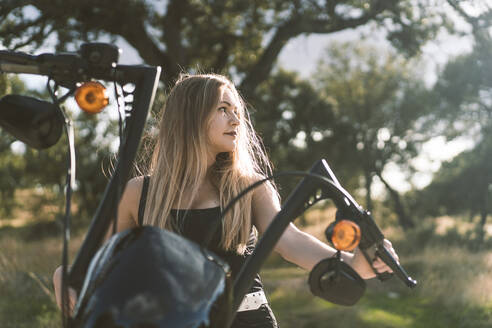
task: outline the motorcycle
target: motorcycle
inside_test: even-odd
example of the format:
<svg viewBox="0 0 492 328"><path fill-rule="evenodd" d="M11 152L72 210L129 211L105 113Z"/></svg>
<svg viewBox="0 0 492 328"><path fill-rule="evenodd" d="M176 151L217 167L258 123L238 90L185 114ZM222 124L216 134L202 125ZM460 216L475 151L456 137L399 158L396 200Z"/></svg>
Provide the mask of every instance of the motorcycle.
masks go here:
<svg viewBox="0 0 492 328"><path fill-rule="evenodd" d="M369 213L363 209L341 185L325 160L321 159L307 172L285 172L272 175L251 185L233 199L221 212L222 218L237 200L266 181L283 176L302 176L303 178L288 198L233 281L227 263L207 248L207 242L199 245L175 233L148 226L134 228L115 234L103 244L104 237L117 213L117 206L129 174L158 84L161 68L144 65L118 65L119 48L102 43L85 43L78 52L70 53L33 55L9 51L0 51L0 73L24 73L48 76L47 88L52 98L52 103L20 95L8 95L0 100L0 126L31 147L43 149L56 144L64 128L68 138L70 161L68 165L63 250L62 304L66 298L68 285L80 295L72 315L65 308L63 320L64 327L187 327L230 327L235 314L258 272L289 223L319 201L330 199L338 209L335 221L328 226L324 234L338 251L335 257L323 260L314 267L309 276L309 286L313 294L336 304L349 306L355 304L365 292L365 282L351 267L341 260L341 251L350 251L358 247L368 261L378 256L393 270L393 274L376 274L381 281L394 275L410 288L417 284L384 247L384 236ZM98 113L108 102L103 85L94 79L112 82L125 90L124 85L134 85L133 92L124 91L125 107L124 127L121 123L120 145L116 167L92 220L85 238L69 271L67 252L71 195L75 173L73 126L59 105L72 94L81 108L92 113ZM54 90L61 86L69 90L59 98Z"/></svg>

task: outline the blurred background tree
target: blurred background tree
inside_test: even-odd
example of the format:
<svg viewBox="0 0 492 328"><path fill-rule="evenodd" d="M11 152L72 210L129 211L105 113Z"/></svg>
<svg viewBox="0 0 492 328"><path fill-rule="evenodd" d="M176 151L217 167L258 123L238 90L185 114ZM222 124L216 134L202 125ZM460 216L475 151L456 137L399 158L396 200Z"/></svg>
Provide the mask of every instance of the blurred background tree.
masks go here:
<svg viewBox="0 0 492 328"><path fill-rule="evenodd" d="M11 136L4 130L0 128L0 175L3 177L0 180L0 217L11 216L13 207L16 205L15 198L15 191L22 183L23 177L25 170L26 163L22 155L12 150L12 145L16 139ZM26 89L24 84L17 76L8 76L3 73L0 77L0 96L13 93L26 93Z"/></svg>
<svg viewBox="0 0 492 328"><path fill-rule="evenodd" d="M444 164L436 175L431 184L416 195L415 211L427 215L446 215L468 214L471 220L478 214L479 218L476 225L478 242L483 241L485 223L492 210L492 84L492 41L490 30L492 23L492 9L483 12L479 15L471 16L460 6L459 2L448 0L456 10L470 25L474 40L473 49L469 53L461 55L448 62L439 75L438 79L431 92L433 112L429 113L429 122L433 122L433 133L444 135L449 141L464 136L474 140L475 146Z"/></svg>
<svg viewBox="0 0 492 328"><path fill-rule="evenodd" d="M29 48L33 50L54 42L57 50L76 49L81 42L99 40L104 37L112 41L121 38L133 47L146 64L163 66L165 73L161 76L166 85L170 85L182 70L193 68L220 73L229 73L239 79L242 90L248 97L257 85L269 77L279 54L289 40L303 34L317 33L328 34L369 24L375 24L384 31L389 41L398 49L410 55L417 53L426 40L432 38L440 27L447 24L444 17L429 0L412 1L408 0L392 1L381 0L363 1L308 1L256 0L251 2L218 0L201 1L183 0L156 1L134 0L122 0L117 3L93 0L87 1L64 0L48 1L36 1L32 0L14 1L3 1L0 11L0 37L3 46L13 50Z"/></svg>
<svg viewBox="0 0 492 328"><path fill-rule="evenodd" d="M413 223L398 192L382 174L389 163L397 164L408 170L409 159L417 156L417 145L427 140L416 133L416 122L430 110L425 101L427 92L423 82L417 76L416 70L419 65L394 52L360 44L343 44L335 43L327 49L326 54L319 63L315 80L315 84L320 92L334 108L334 118L339 127L335 132L339 139L343 139L344 144L335 145L337 149L342 149L343 163L354 163L356 167L355 172L360 172L363 179L363 188L365 192L366 207L369 211L373 211L372 198L372 186L375 175L384 184L393 203L394 210L398 216L400 225L404 228L413 228Z"/></svg>
<svg viewBox="0 0 492 328"><path fill-rule="evenodd" d="M445 15L436 6L427 6L431 0L407 1L343 1L335 2L303 1L274 1L258 0L253 2L235 1L163 1L123 0L116 4L110 2L65 0L61 1L4 1L0 7L0 38L2 46L12 50L27 50L34 52L39 48L53 47L59 51L77 49L82 42L106 40L110 42L123 41L133 47L144 62L151 65L161 65L164 70L162 77L164 87L171 85L181 71L212 71L232 76L247 100L258 111L254 114L258 129L278 169L307 169L317 158L325 156L326 150L330 148L330 162L335 163L348 185L357 186L357 167L342 149L345 141L329 104L308 81L303 81L294 74L276 69L277 58L287 43L295 37L312 33L328 34L369 25L384 34L389 42L406 56L416 55L426 40L432 39L441 27L450 27ZM79 173L95 171L84 165L98 153L104 158L109 156L109 149L94 151L99 147L89 141L95 140L97 124L81 121L83 137L78 139L79 153L85 149L90 156L79 156ZM101 195L105 180L91 175L94 180L90 186L79 176L79 198L85 202L79 209L88 208ZM38 172L30 150L24 155L31 163L29 169L33 174ZM60 166L40 166L44 171L48 167L53 173L45 172L46 178L60 172ZM41 156L47 159L55 156L55 149L44 152ZM60 188L59 181L54 181L47 182L55 188Z"/></svg>
<svg viewBox="0 0 492 328"><path fill-rule="evenodd" d="M65 187L65 174L67 167L67 149L65 136L63 133L60 141L55 145L47 149L41 150L32 149L11 136L4 130L0 128L0 173L3 177L0 182L0 219L12 217L12 211L17 205L34 212L41 220L44 212L45 204L56 204L59 208L63 208L64 200L62 193ZM114 121L110 121L108 117L100 123L95 116L90 116L84 113L74 115L76 130L77 188L75 196L77 204L75 215L89 218L95 211L107 182L112 154L111 146L117 138L117 127ZM23 81L16 75L0 75L0 96L7 94L18 94L27 95L45 100L49 98L46 91L42 92L28 89ZM19 204L16 192L36 188L37 200L29 203ZM49 215L59 216L62 211L56 212L49 211Z"/></svg>

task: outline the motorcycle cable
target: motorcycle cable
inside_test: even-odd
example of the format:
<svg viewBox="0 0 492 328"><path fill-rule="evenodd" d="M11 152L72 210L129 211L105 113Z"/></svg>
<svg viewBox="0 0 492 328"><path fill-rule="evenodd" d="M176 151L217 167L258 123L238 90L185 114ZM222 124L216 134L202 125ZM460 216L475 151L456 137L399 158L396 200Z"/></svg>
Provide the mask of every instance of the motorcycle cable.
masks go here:
<svg viewBox="0 0 492 328"><path fill-rule="evenodd" d="M248 193L261 185L266 182L280 177L287 176L294 176L311 177L322 180L325 184L326 182L333 183L325 177L318 174L310 173L302 171L283 171L268 176L251 184L243 190L231 200L229 202L224 208L219 215L220 219L214 222L212 229L213 233L209 234L203 243L204 247L208 248L211 241L216 231L219 226L219 222L223 222L225 215L236 203L238 201ZM315 199L308 205L310 206L322 199Z"/></svg>
<svg viewBox="0 0 492 328"><path fill-rule="evenodd" d="M64 125L68 143L67 173L66 180L65 214L63 220L63 238L62 261L62 282L61 287L62 319L62 324L64 328L68 327L69 314L68 293L68 246L70 238L70 223L71 203L72 191L75 185L76 166L73 123L65 111L61 108L60 104L72 94L74 93L75 88L70 89L66 94L59 98L57 96L57 92L58 86L56 82L52 89L50 83L52 79L48 77L47 85L47 89L55 106L58 108L59 112L64 118Z"/></svg>
<svg viewBox="0 0 492 328"><path fill-rule="evenodd" d="M214 232L208 235L203 244L206 249L209 245L219 226L219 222L223 222L224 216L235 204L241 198L254 189L266 182L284 176L298 176L315 178L323 183L323 185L328 185L340 191L336 183L333 182L326 177L318 174L301 171L286 171L282 172L279 172L266 177L250 185L233 198L224 208L221 212L219 220L215 221L211 230ZM238 278L242 276L245 271L244 264L234 281L233 292L233 302L228 325L229 327L235 317L235 313L245 293L252 285L253 281L248 282L237 287ZM323 197L323 193L318 193L309 198L304 207L299 215L313 205L319 201L331 197ZM352 203L351 201L346 199L346 195L342 192L346 203ZM338 207L337 201L333 199Z"/></svg>

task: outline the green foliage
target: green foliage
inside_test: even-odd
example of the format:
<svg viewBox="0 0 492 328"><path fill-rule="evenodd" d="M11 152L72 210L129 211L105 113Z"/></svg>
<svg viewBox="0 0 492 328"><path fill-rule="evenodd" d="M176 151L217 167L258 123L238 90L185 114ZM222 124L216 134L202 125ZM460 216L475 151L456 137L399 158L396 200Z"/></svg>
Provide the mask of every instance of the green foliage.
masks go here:
<svg viewBox="0 0 492 328"><path fill-rule="evenodd" d="M39 226L33 225L18 229L8 228L0 228L0 271L0 292L2 296L0 300L0 322L2 327L10 328L19 327L23 328L34 327L51 328L60 327L61 315L55 303L52 285L52 275L61 258L61 249L60 244L61 238L50 236L39 235ZM81 245L81 236L74 235L69 249L70 257L74 255L75 250ZM37 235L37 238L31 238L32 235Z"/></svg>
<svg viewBox="0 0 492 328"><path fill-rule="evenodd" d="M162 78L165 86L170 85L182 70L213 71L232 75L246 98L258 108L258 128L280 169L297 168L307 169L316 159L327 154L330 162L347 185L356 185L356 166L342 154L346 143L337 131L344 131L343 125L337 129L326 100L319 99L312 87L285 72L275 73L276 77L269 79L269 75L275 67L276 59L289 40L303 34L316 33L327 34L370 24L387 32L388 38L397 48L409 54L415 54L426 39L432 38L445 19L437 9L426 6L428 0L411 1L405 0L391 2L375 0L370 2L350 1L319 3L315 1L271 1L261 0L252 2L215 0L207 1L167 1L164 6L159 1L126 0L115 6L112 2L66 0L68 1L5 2L0 9L0 35L2 46L12 49L33 50L48 45L47 40L56 40L56 50L76 50L82 42L100 40L124 40L133 47L147 64L160 65L165 68ZM107 149L97 153L89 140L96 136L89 131L81 142L85 148L80 149L79 172L84 175L79 178L80 211L90 212L97 202L104 181L88 163L93 160L101 160L107 157ZM46 177L32 179L52 190L62 190L60 173L63 163L59 147L40 154L27 149L26 156L33 176L43 171ZM269 94L278 95L277 104ZM294 113L292 118L279 116ZM53 165L42 165L53 160ZM304 141L307 148L300 147ZM304 110L307 103L310 110ZM271 129L274 124L278 130ZM259 94L271 99L264 99Z"/></svg>
<svg viewBox="0 0 492 328"><path fill-rule="evenodd" d="M389 161L403 164L416 155L416 149L415 144L420 141L414 135L416 121L423 115L427 113L428 107L424 105L423 99L426 95L426 89L418 78L411 63L399 55L390 51L379 50L374 47L359 45L335 43L327 49L326 54L320 63L316 77L316 85L326 99L334 107L334 119L342 125L339 129L350 144L350 152L346 152L346 156L351 156L374 172L382 171Z"/></svg>
<svg viewBox="0 0 492 328"><path fill-rule="evenodd" d="M227 72L241 79L243 92L251 94L259 83L268 78L282 49L289 40L303 34L316 33L327 34L371 24L386 32L388 39L394 46L411 55L417 53L424 42L435 36L437 30L447 24L444 13L429 0L369 1L302 1L260 0L253 1L221 0L198 1L192 0L173 0L164 2L147 0L122 0L116 6L113 2L95 1L58 0L52 1L4 2L0 10L0 38L3 46L11 49L28 48L35 49L48 44L54 38L58 50L78 48L80 42L99 40L103 37L112 41L123 39L134 48L146 63L164 67L163 81L168 85L175 79L181 70L197 69L206 71Z"/></svg>
<svg viewBox="0 0 492 328"><path fill-rule="evenodd" d="M15 191L22 183L22 178L25 167L25 163L22 158L21 154L12 151L12 144L16 140L4 131L0 128L0 174L3 178L0 181L0 217L11 216L12 210L16 204L14 196ZM3 73L0 77L0 97L2 97L6 94L14 93L23 93L27 91L22 81L16 76L8 76Z"/></svg>
<svg viewBox="0 0 492 328"><path fill-rule="evenodd" d="M349 163L341 161L345 140L342 134L334 133L337 123L334 116L331 104L320 96L310 82L303 80L295 73L280 70L259 86L255 94L250 101L253 106L254 125L262 138L268 153L272 159L277 170L308 170L319 158L326 158L336 172L337 176L344 181L344 185L351 187L354 175L349 173L351 167ZM282 186L288 191L292 190L293 184L299 179L287 179L281 181Z"/></svg>
<svg viewBox="0 0 492 328"><path fill-rule="evenodd" d="M405 227L413 226L406 213L398 194L384 178L383 173L388 163L397 163L404 169L408 169L409 160L417 155L417 146L424 140L415 133L419 118L427 113L428 108L425 104L427 91L414 70L415 64L391 51L385 51L364 45L343 44L335 43L328 48L325 55L319 64L315 81L317 88L326 100L333 107L334 121L338 123L334 134L344 139L344 147L337 146L342 150L342 163L353 163L352 173L359 172L364 178L364 186L366 197L366 207L372 211L371 188L374 176L378 177L385 185L395 205L395 210L400 218L400 224Z"/></svg>
<svg viewBox="0 0 492 328"><path fill-rule="evenodd" d="M492 171L490 165L492 158L492 133L483 134L483 139L471 150L462 153L451 160L443 164L430 185L420 192L416 201L419 205L418 211L425 215L465 214L466 213L487 215L492 212Z"/></svg>
<svg viewBox="0 0 492 328"><path fill-rule="evenodd" d="M434 122L445 123L442 133L450 139L464 134L473 136L472 132L486 128L492 125L492 59L489 54L492 50L492 40L490 39L477 44L471 53L459 56L447 64L441 73L433 91L435 100Z"/></svg>
<svg viewBox="0 0 492 328"><path fill-rule="evenodd" d="M470 53L459 56L447 63L433 89L433 110L430 121L441 128L441 132L449 139L464 135L475 140L476 144L473 149L462 153L450 161L443 164L430 185L419 195L413 195L419 205L416 210L428 215L459 214L469 213L470 217L480 214L480 222L476 225L480 241L483 237L483 229L488 216L492 211L492 171L490 165L492 158L492 60L490 54L492 50L492 39L488 30L491 25L490 16L492 12L491 8L474 17L470 16L454 1L449 1L461 16L471 25L475 41L474 48Z"/></svg>
<svg viewBox="0 0 492 328"><path fill-rule="evenodd" d="M48 203L57 206L59 210L57 217L62 213L64 205L64 191L66 179L68 146L65 132L57 144L47 149L39 150L33 149L15 139L0 129L0 173L4 177L0 182L0 215L3 219L12 218L13 210L20 205L15 198L15 190L31 189L36 188L42 190L39 202L35 204L21 205L36 212ZM111 144L117 140L117 127L106 112L96 117L82 113L74 115L75 138L77 169L76 173L77 189L74 195L77 205L74 215L87 219L91 218L98 205L108 180L105 174L110 175L109 164L111 153ZM0 75L0 85L6 93L29 95L44 99L48 95L35 91L27 90L19 77Z"/></svg>

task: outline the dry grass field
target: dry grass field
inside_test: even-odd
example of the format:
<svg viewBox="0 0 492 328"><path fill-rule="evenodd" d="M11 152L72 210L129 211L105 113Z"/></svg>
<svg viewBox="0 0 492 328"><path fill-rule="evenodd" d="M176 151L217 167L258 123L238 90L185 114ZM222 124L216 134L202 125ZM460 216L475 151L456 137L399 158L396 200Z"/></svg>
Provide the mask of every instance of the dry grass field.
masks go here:
<svg viewBox="0 0 492 328"><path fill-rule="evenodd" d="M384 229L392 240L406 269L419 283L415 289L410 290L395 278L385 283L369 280L367 292L358 304L351 307L336 306L311 295L307 283L307 273L283 261L273 254L261 272L273 309L282 328L316 327L432 327L480 328L492 326L492 249L489 235L487 242L478 248L470 239L470 229L466 222L456 224L457 220L440 218L422 222L419 228L405 235L397 229ZM52 291L51 274L61 260L61 235L59 226L51 219L35 220L30 213L16 212L17 221L0 220L0 328L60 327L60 314L55 305ZM302 228L320 237L333 214L332 210L312 209L304 219ZM83 238L83 228L73 232L70 244L70 251L72 260Z"/></svg>

